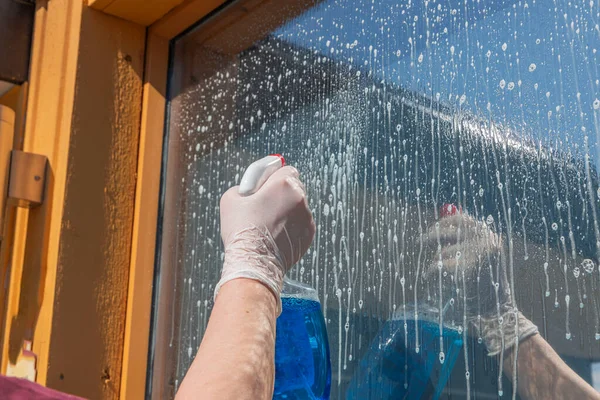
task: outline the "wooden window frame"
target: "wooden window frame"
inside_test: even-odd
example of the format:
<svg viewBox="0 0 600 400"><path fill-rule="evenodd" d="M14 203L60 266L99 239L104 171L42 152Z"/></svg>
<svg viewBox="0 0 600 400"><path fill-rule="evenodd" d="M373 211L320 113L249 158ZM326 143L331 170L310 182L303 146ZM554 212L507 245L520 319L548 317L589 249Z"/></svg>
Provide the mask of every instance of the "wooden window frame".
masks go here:
<svg viewBox="0 0 600 400"><path fill-rule="evenodd" d="M23 119L18 121L15 148L47 156L49 160L49 173L44 204L33 210L10 208L10 225L0 250L4 278L8 278L8 289L0 300L0 373L6 373L14 363L33 360L29 368L38 383L89 398L144 398L145 394L158 204L170 40L222 4L225 0L172 0L173 8L150 26L103 13L79 0L37 0L36 6L29 81L23 85L21 106ZM103 2L141 4L139 10L129 9L133 14L148 15L148 4L133 0L112 0ZM161 0L156 6L163 9L166 3Z"/></svg>
<svg viewBox="0 0 600 400"><path fill-rule="evenodd" d="M161 167L163 159L163 142L166 122L167 86L169 59L169 47L172 40L223 4L226 0L190 0L178 6L148 28L144 74L141 128L139 142L139 151L130 270L121 380L120 398L128 399L146 398L147 370L151 331L153 287L155 271L155 260L158 228L159 195L161 187Z"/></svg>

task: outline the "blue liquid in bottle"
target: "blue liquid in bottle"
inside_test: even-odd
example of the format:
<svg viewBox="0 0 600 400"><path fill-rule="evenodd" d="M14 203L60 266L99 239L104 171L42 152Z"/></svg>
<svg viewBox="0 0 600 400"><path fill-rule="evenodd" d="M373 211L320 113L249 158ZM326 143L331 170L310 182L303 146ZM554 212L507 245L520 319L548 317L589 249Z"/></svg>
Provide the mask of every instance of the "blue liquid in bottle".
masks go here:
<svg viewBox="0 0 600 400"><path fill-rule="evenodd" d="M326 328L320 304L314 290L296 282L287 281L282 296L282 312L277 320L276 327L275 366L275 382L273 399L300 400L310 399L319 400L325 400L329 399L331 376L329 349ZM287 293L290 284L295 286L292 291L297 292L300 288L304 293Z"/></svg>
<svg viewBox="0 0 600 400"><path fill-rule="evenodd" d="M463 343L462 336L457 329L446 326L442 327L441 337L444 353L441 355L440 328L435 319L427 316L427 312L420 312L421 316L419 320L407 317L413 313L407 311L406 328L404 317L399 312L392 319L386 322L360 363L347 392L347 400L394 399L416 400L421 399L439 399L450 375ZM416 339L417 331L419 335L419 343L418 352Z"/></svg>

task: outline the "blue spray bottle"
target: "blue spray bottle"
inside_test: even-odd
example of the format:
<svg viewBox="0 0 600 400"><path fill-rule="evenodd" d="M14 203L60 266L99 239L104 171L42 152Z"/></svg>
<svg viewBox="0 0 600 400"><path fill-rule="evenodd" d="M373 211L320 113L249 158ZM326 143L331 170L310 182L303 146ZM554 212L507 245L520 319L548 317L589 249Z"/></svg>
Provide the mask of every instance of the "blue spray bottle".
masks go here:
<svg viewBox="0 0 600 400"><path fill-rule="evenodd" d="M331 376L329 347L325 323L316 291L311 287L285 277L281 296L282 304L282 312L276 323L275 366L275 382L273 399L300 400L329 400ZM278 153L263 158L251 164L242 177L239 190L240 195L250 195L257 191L271 175L285 164L284 158Z"/></svg>
<svg viewBox="0 0 600 400"><path fill-rule="evenodd" d="M363 357L358 368L353 377L347 392L347 400L359 400L376 399L386 400L401 399L410 400L431 399L436 400L441 397L463 344L462 331L456 326L440 321L447 321L450 315L458 316L460 312L454 305L454 300L450 299L441 310L426 302L418 306L409 304L395 311L391 319L386 322ZM440 217L446 217L461 211L453 204L445 204L440 211Z"/></svg>

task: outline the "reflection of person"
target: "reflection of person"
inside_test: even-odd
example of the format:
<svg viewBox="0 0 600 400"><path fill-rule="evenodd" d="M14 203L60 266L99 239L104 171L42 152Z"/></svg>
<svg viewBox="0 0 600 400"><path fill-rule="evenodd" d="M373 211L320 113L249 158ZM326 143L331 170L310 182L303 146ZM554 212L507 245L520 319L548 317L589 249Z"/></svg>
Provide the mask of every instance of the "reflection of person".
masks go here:
<svg viewBox="0 0 600 400"><path fill-rule="evenodd" d="M600 394L565 364L548 343L539 335L537 327L519 312L515 312L507 277L505 257L502 239L486 223L477 220L465 213L455 212L440 219L424 236L425 242L434 255L430 268L424 274L430 281L442 279L445 296L454 297L460 302L468 323L485 345L490 356L501 354L502 368L509 379L514 379L514 361L517 354L517 389L520 396L526 399L600 399Z"/></svg>
<svg viewBox="0 0 600 400"><path fill-rule="evenodd" d="M221 199L221 232L225 250L225 255L222 275L215 291L215 304L203 339L197 354L178 391L177 398L210 399L271 399L274 385L274 355L276 319L281 309L280 295L285 273L307 250L314 236L315 226L297 170L291 167L283 167L272 175L256 193L247 197L240 197L236 187L230 189Z"/></svg>

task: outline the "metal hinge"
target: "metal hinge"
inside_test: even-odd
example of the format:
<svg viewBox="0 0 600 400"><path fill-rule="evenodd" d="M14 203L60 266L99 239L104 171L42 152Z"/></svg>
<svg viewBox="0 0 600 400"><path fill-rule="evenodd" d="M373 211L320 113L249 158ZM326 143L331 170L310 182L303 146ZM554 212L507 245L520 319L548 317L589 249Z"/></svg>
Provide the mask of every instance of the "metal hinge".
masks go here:
<svg viewBox="0 0 600 400"><path fill-rule="evenodd" d="M45 195L47 168L48 158L42 155L14 150L11 152L10 171L10 175L8 185L8 203L19 207L32 208L39 206L43 203Z"/></svg>

